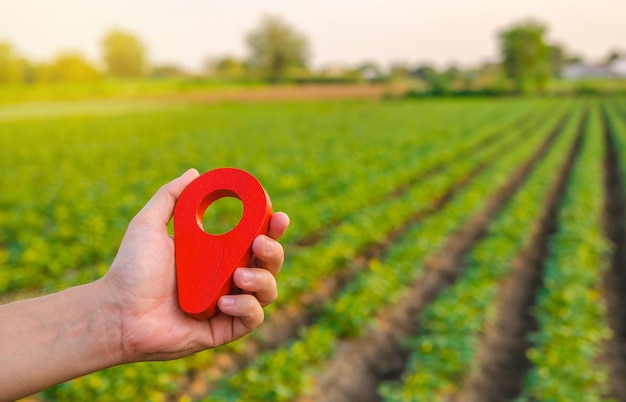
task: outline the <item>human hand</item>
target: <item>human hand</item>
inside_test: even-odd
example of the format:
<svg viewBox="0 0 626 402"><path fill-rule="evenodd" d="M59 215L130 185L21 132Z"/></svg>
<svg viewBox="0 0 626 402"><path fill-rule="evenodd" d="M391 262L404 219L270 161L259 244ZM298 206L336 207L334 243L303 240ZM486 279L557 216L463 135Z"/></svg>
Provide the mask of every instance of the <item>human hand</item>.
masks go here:
<svg viewBox="0 0 626 402"><path fill-rule="evenodd" d="M276 241L284 232L289 224L289 217L283 213L273 213L270 223L268 236L260 235L254 241L252 247L254 255L248 268L238 268L234 273L234 283L244 293L222 296L218 302L219 312L208 320L199 321L185 315L178 303L173 238L168 235L167 225L171 218L176 200L186 186L198 176L198 172L193 169L162 187L133 219L129 225L116 257L109 271L98 283L103 295L105 304L111 306L119 327L120 362L175 359L209 348L220 346L245 335L262 323L264 317L263 308L277 298L277 287L275 277L283 264L284 254L282 246Z"/></svg>

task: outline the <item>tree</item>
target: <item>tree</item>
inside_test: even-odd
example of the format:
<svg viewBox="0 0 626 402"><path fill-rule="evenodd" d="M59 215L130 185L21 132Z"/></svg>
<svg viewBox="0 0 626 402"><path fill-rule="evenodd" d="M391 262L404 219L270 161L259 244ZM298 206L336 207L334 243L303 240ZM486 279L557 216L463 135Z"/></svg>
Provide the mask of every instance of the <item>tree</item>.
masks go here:
<svg viewBox="0 0 626 402"><path fill-rule="evenodd" d="M249 33L246 38L251 66L260 70L263 76L270 82L279 82L284 80L293 68L306 68L309 57L309 46L307 38L286 22L275 16L265 16L258 27Z"/></svg>
<svg viewBox="0 0 626 402"><path fill-rule="evenodd" d="M10 43L5 41L0 41L0 84L9 84L18 83L21 81L20 72L21 71L20 64L20 59Z"/></svg>
<svg viewBox="0 0 626 402"><path fill-rule="evenodd" d="M427 91L434 95L444 95L450 92L450 83L447 76L438 72L433 66L426 64L418 67L413 71L412 75L417 78L423 81L426 86Z"/></svg>
<svg viewBox="0 0 626 402"><path fill-rule="evenodd" d="M135 77L143 75L147 66L146 55L146 48L139 38L133 34L122 30L114 29L107 34L101 42L104 62L108 73L112 76L122 78Z"/></svg>
<svg viewBox="0 0 626 402"><path fill-rule="evenodd" d="M58 54L51 64L46 66L42 75L45 74L45 76L40 77L41 80L55 82L80 82L93 81L98 79L100 74L96 68L83 56L77 52L63 52Z"/></svg>
<svg viewBox="0 0 626 402"><path fill-rule="evenodd" d="M33 84L39 80L39 70L37 65L26 58L22 57L19 61L20 74L21 78L21 82L25 84Z"/></svg>
<svg viewBox="0 0 626 402"><path fill-rule="evenodd" d="M550 75L553 77L560 77L563 68L566 63L567 58L565 49L561 46L557 45L548 45L548 59Z"/></svg>
<svg viewBox="0 0 626 402"><path fill-rule="evenodd" d="M225 78L240 78L244 76L246 72L246 67L244 62L234 57L230 56L225 56L218 60L215 67L218 75Z"/></svg>
<svg viewBox="0 0 626 402"><path fill-rule="evenodd" d="M402 62L395 62L397 63L392 63L389 69L389 75L391 80L403 80L409 78L411 74L411 69L406 63Z"/></svg>
<svg viewBox="0 0 626 402"><path fill-rule="evenodd" d="M604 64L606 65L610 65L621 58L622 58L623 55L621 51L615 49L611 49L605 60Z"/></svg>
<svg viewBox="0 0 626 402"><path fill-rule="evenodd" d="M549 49L544 39L546 28L543 24L533 20L526 20L500 32L499 36L501 53L504 69L507 76L513 83L516 92L528 92L533 85L538 89L543 89L547 83L549 72Z"/></svg>

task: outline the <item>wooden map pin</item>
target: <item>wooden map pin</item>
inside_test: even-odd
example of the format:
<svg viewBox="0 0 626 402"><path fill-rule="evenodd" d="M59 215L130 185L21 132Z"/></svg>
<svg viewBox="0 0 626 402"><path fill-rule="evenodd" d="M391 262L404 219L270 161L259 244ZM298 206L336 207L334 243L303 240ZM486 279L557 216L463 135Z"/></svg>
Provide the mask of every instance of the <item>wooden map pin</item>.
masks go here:
<svg viewBox="0 0 626 402"><path fill-rule="evenodd" d="M185 188L176 203L174 211L174 233L176 266L179 304L188 315L199 320L204 320L215 314L218 298L232 291L234 270L239 267L246 267L252 255L251 245L257 235L267 233L272 212L270 199L260 183L250 174L242 170L231 168L222 168L207 172L196 179ZM230 231L218 235L206 233L202 227L202 219L205 211L214 201L225 197L239 198L243 205L243 213L240 222Z"/></svg>

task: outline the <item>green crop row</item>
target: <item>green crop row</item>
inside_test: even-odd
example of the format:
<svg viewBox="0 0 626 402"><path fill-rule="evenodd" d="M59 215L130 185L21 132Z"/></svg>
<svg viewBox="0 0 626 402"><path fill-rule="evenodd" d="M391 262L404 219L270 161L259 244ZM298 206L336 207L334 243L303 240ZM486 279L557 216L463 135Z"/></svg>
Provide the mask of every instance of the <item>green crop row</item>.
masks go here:
<svg viewBox="0 0 626 402"><path fill-rule="evenodd" d="M507 204L496 219L491 223L484 238L477 243L467 258L461 276L420 314L420 334L406 342L412 351L401 383L385 384L379 390L387 401L409 401L413 400L444 401L457 392L472 369L472 363L476 358L480 335L494 320L498 283L508 272L514 257L530 240L544 205L544 200L574 141L580 113L576 113L568 121L563 130L544 158L536 166L528 179Z"/></svg>
<svg viewBox="0 0 626 402"><path fill-rule="evenodd" d="M381 165L372 162L382 158L397 165L394 175L407 174L403 178L377 181L391 188L414 172L404 172L401 166L416 166L413 159L424 143L437 143L447 147L429 148L428 156L449 150L447 141L433 141L428 137L461 138L459 129L467 124L503 125L539 107L537 103L513 101L480 105L465 102L433 104L412 103L386 104L364 102L318 103L275 105L227 105L135 111L127 113L68 115L38 120L17 120L1 123L0 164L4 172L0 179L3 188L11 189L0 194L0 259L4 266L0 274L0 294L39 288L56 289L95 279L104 273L113 257L128 221L160 184L193 165L204 171L217 166L238 166L253 172L266 186L277 210L286 209L294 222L328 218L323 215L339 190L336 171L348 178L381 176ZM50 399L91 399L113 389L121 400L151 399L176 387L175 378L189 367L198 364L193 358L184 361L146 364L115 368L58 386L45 394ZM284 209L283 200L307 189L299 204ZM371 233L378 221L371 221L360 230ZM447 128L450 113L455 117L456 127ZM488 136L477 128L476 136ZM390 146L390 152L380 152Z"/></svg>
<svg viewBox="0 0 626 402"><path fill-rule="evenodd" d="M347 221L345 226L338 228L327 241L322 244L319 251L311 249L304 255L307 259L296 261L291 267L307 267L317 262L320 266L315 272L308 270L293 276L310 286L319 277L325 277L334 272L327 271L334 266L341 267L352 254L344 254L343 258L332 255L326 260L321 253L335 250L337 254L349 252L354 245L364 245L386 236L391 230L405 222L418 212L427 211L434 202L467 178L469 173L492 160L517 143L518 132L511 130L498 141L482 148L469 157L455 162L451 159L448 166L443 171L416 184L404 195L368 210L363 210L353 219ZM358 323L342 318L337 320L337 325L345 326L342 332L356 334L361 327ZM343 303L350 306L353 301L333 301L327 306L327 310L334 312L339 316L343 315ZM360 283L362 275L350 283L348 289L360 289L359 293L363 292L363 288L367 288L369 284ZM361 305L359 317L368 316L373 312L369 306L375 308L376 303ZM283 291L290 296L294 289L287 286ZM372 222L377 222L375 231L366 229L373 227ZM533 128L525 127L529 132ZM293 297L287 297L283 300L289 300ZM302 290L295 288L298 292Z"/></svg>
<svg viewBox="0 0 626 402"><path fill-rule="evenodd" d="M620 155L619 162L619 166L621 177L626 180L626 103L606 102L604 105L606 111L607 123L613 135L612 137L614 141L618 155Z"/></svg>
<svg viewBox="0 0 626 402"><path fill-rule="evenodd" d="M325 311L315 324L303 331L302 336L284 348L260 355L250 366L223 382L223 386L215 391L207 400L288 400L308 392L323 361L332 356L338 339L366 330L374 321L376 311L385 305L392 303L405 292L407 284L420 275L422 260L440 247L448 235L458 228L473 212L484 206L485 194L508 181L512 172L521 165L545 138L545 134L559 118L555 113L549 123L528 132L524 142L518 145L516 151L492 164L466 187L459 191L452 201L436 214L428 217L411 229L403 239L394 245L383 262L373 261L370 265L370 269L357 277L342 291L337 300L329 301Z"/></svg>
<svg viewBox="0 0 626 402"><path fill-rule="evenodd" d="M128 221L159 186L192 165L202 171L221 166L237 166L250 171L258 177L271 195L276 209L286 209L298 224L289 232L304 235L318 228L309 222L327 222L331 218L327 212L335 196L352 183L345 180L350 177L383 177L377 160L396 166L395 174L403 174L402 164L393 159L395 153L381 151L387 148L406 151L399 161L408 163L430 137L445 136L459 128L446 129L445 114L453 112L461 125L489 118L493 104L485 104L487 111L468 102L424 104L407 103L389 104L362 102L249 105L222 105L151 109L114 114L84 114L32 120L28 119L0 122L0 187L12 190L0 192L0 261L5 269L0 273L0 294L42 288L53 289L93 280L104 273L113 257ZM493 108L503 115L513 112L516 102ZM361 190L351 193L356 200ZM290 193L303 195L290 199Z"/></svg>
<svg viewBox="0 0 626 402"><path fill-rule="evenodd" d="M539 108L539 104L531 103L519 105L514 110L490 107L473 114L473 109L460 111L454 124L446 125L445 129L420 122L411 136L401 138L397 128L390 127L385 135L389 137L389 143L383 147L354 147L358 152L359 159L352 162L352 168L363 167L374 170L368 174L364 174L356 181L354 169L340 169L323 182L299 191L294 191L280 199L286 209L297 211L293 218L301 223L286 235L285 241L303 238L308 234L322 230L330 222L342 219L368 205L383 201L387 194L449 161L462 156L496 133L504 131L506 127L516 123L520 116L532 116ZM306 214L304 209L298 208L304 201L321 206L314 214ZM444 118L439 116L425 120L432 122L442 122ZM467 138L467 132L472 132L471 138ZM448 148L449 143L454 145Z"/></svg>
<svg viewBox="0 0 626 402"><path fill-rule="evenodd" d="M319 280L334 274L363 248L385 237L393 229L404 222L415 210L427 210L436 198L441 196L459 181L482 160L488 160L501 153L515 141L515 130L532 129L545 114L529 117L523 124L512 126L512 117L496 119L484 123L485 127L477 128L473 136L467 140L465 133L446 136L446 147L441 145L442 139L424 141L425 156L415 155L393 173L380 171L364 180L355 182L346 190L346 194L337 194L331 205L341 204L346 199L362 205L353 206L350 214L326 237L317 245L305 248L288 248L286 265L281 274L280 289L281 298L266 310L266 317L271 318L273 310L287 304L298 304L298 298L304 292L315 289ZM400 197L389 197L388 191L407 181L410 176L419 176L439 166L439 170L425 177ZM197 370L209 365L215 357L212 351L193 358L192 366ZM220 353L235 354L246 353L237 342L220 349ZM407 150L399 148L385 156L397 162ZM459 164L454 161L463 160L460 155L472 152L472 157ZM530 114L528 108L520 107L514 117L521 113ZM363 203L368 197L377 197L379 202ZM488 145L478 148L479 144L494 136ZM391 186L375 186L386 181L394 181ZM371 230L375 223L377 231ZM433 144L438 144L439 148L435 149ZM311 266L319 267L312 271ZM538 104L531 104L534 109Z"/></svg>
<svg viewBox="0 0 626 402"><path fill-rule="evenodd" d="M343 221L325 238L317 245L292 252L287 258L286 266L283 271L284 279L280 284L281 299L273 307L291 302L304 291L311 289L317 281L335 273L340 268L357 255L362 248L386 237L388 233L403 223L418 211L425 210L432 206L433 202L444 194L482 161L486 161L504 152L513 145L522 133L533 130L547 118L543 115L544 119L533 119L519 127L511 127L489 145L475 150L473 154L462 159L455 156L470 149L466 143L475 144L474 140L448 144L441 152L434 153L422 162L427 169L433 166L444 165L440 171L425 178L400 196L363 208ZM486 132L477 135L478 143L494 133ZM372 190L368 187L355 184L362 190L362 194Z"/></svg>
<svg viewBox="0 0 626 402"><path fill-rule="evenodd" d="M214 397L286 400L310 390L323 362L332 356L339 339L358 335L369 329L379 309L403 296L407 283L420 275L423 260L435 250L475 211L483 206L487 195L510 178L510 172L521 164L572 104L552 99L505 99L493 100L434 100L426 102L291 102L264 104L182 105L106 110L93 107L74 115L68 112L37 119L4 119L0 123L0 225L0 296L10 298L12 293L54 290L95 279L107 271L128 222L160 185L193 166L203 171L222 166L238 166L256 175L269 192L276 210L284 210L292 216L292 226L283 240L289 254L279 279L280 299L267 310L270 321L274 310L300 301L300 297L348 265L373 243L384 243L389 235L422 210L427 215L390 248L381 261L373 260L352 279L342 292L327 301L315 323L287 346L258 357L251 367L223 381ZM207 370L218 352L236 358L246 344L237 342L216 351L207 351L181 361L138 364L113 368L55 387L40 397L51 400L96 400L112 394L116 400L165 400L178 391L181 377L191 370ZM439 211L433 211L433 201L459 186L451 202ZM313 247L299 241L312 234L325 235Z"/></svg>
<svg viewBox="0 0 626 402"><path fill-rule="evenodd" d="M280 276L287 279L280 282L280 299L266 310L266 318L271 319L273 310L286 304L298 306L299 298L303 293L316 289L320 280L335 274L365 247L386 237L390 231L402 224L418 211L427 212L433 206L433 202L448 192L468 175L468 173L512 147L519 140L520 132L531 131L549 115L539 114L516 126L503 127L500 133L484 129L478 130L471 139L464 141L460 137L457 144L452 144L437 153L432 153L422 160L423 172L441 164L441 169L425 177L402 194L362 208L352 215L348 217L317 245L303 249L297 249L288 254L286 266ZM209 366L216 357L213 350L194 357L190 363L196 370ZM238 343L233 343L221 349L219 353L232 355L245 354L247 350ZM480 148L476 146L491 137L495 138ZM473 149L471 156L463 158L457 156L462 152L470 153ZM331 303L326 309L334 308ZM377 230L370 230L375 224ZM364 188L366 192L372 189Z"/></svg>
<svg viewBox="0 0 626 402"><path fill-rule="evenodd" d="M543 288L539 293L534 313L539 324L539 331L531 336L533 346L527 354L534 365L526 380L522 396L518 400L565 401L577 400L583 397L587 401L605 401L608 377L607 368L599 362L603 341L611 336L606 317L606 308L602 299L601 279L608 265L609 244L603 237L600 222L603 200L602 157L604 153L602 130L598 108L594 107L589 119L580 156L576 162L558 215L557 232L550 240L550 254L546 262Z"/></svg>
<svg viewBox="0 0 626 402"><path fill-rule="evenodd" d="M421 171L420 159L427 155L440 153L447 137L462 137L463 128L508 121L537 105L523 103L517 108L507 104L494 108L492 104L480 109L465 103L452 104L451 110L459 120L454 124L444 124L446 109L435 105L420 105L416 108L406 105L387 105L383 109L390 107L393 113L380 113L380 104L372 108L373 116L367 116L368 110L361 113L345 113L334 127L321 136L325 138L324 143L307 144L311 149L296 153L301 159L299 164L290 168L289 174L297 179L298 187L287 193L278 188L271 195L279 199L284 209L291 211L293 220L299 222L286 235L283 241L287 243L301 239L320 230L362 207L378 201L387 193L411 179ZM306 209L303 204L315 210Z"/></svg>

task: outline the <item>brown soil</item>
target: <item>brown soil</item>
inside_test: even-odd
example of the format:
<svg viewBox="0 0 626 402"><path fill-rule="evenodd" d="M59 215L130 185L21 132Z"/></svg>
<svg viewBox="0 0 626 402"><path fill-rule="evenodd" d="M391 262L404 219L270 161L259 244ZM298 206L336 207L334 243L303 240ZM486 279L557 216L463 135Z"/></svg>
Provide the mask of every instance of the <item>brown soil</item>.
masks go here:
<svg viewBox="0 0 626 402"><path fill-rule="evenodd" d="M279 86L272 86L257 88L248 88L220 90L211 90L199 92L146 96L140 98L150 100L164 100L170 102L193 102L206 103L229 102L261 102L295 100L318 100L341 99L380 99L384 97L399 97L406 93L407 87L403 85L361 84L348 84L344 85L332 84L310 84L305 85Z"/></svg>
<svg viewBox="0 0 626 402"><path fill-rule="evenodd" d="M181 389L195 397L206 395L210 390L210 384L227 373L239 370L249 364L258 353L279 347L298 335L300 329L309 325L319 313L324 303L341 289L356 274L367 267L368 261L382 258L389 247L413 225L428 215L435 213L449 202L455 193L461 189L476 175L483 169L484 165L467 174L465 179L458 183L438 199L434 200L430 207L416 213L402 225L389 233L379 241L365 247L351 263L339 270L337 275L320 280L313 291L302 295L297 302L282 307L276 310L268 320L251 336L243 342L240 351L236 354L229 352L219 353L213 357L212 365L200 371L193 370L181 379ZM399 187L388 194L387 198L399 197L428 175L423 175ZM496 133L485 140L480 146L486 146L497 138L500 133ZM427 174L434 174L440 169L437 168ZM520 124L528 120L520 118Z"/></svg>
<svg viewBox="0 0 626 402"><path fill-rule="evenodd" d="M321 279L319 283L314 286L315 290L301 296L296 303L283 306L272 314L271 318L255 331L255 336L247 339L243 344L243 352L237 355L226 352L223 357L217 357L207 372L202 373L195 371L189 372L185 378L183 387L188 392L192 392L194 396L201 396L209 392L209 386L203 379L216 379L228 372L233 372L242 368L251 362L258 353L278 347L297 336L300 329L312 323L313 319L317 316L325 301L331 298L358 272L366 268L371 259L382 259L389 248L396 241L412 226L421 220L443 208L453 197L455 193L463 188L476 175L483 170L485 166L479 166L447 191L427 208L417 212L400 226L383 236L381 240L366 246L352 262L345 267L339 270L337 275Z"/></svg>
<svg viewBox="0 0 626 402"><path fill-rule="evenodd" d="M270 318L250 337L244 342L240 353L236 354L225 352L216 356L211 366L201 372L191 370L183 380L182 388L196 397L208 394L210 386L207 382L212 382L227 373L241 369L251 362L258 353L281 346L297 335L300 329L309 325L319 313L324 303L340 290L351 278L366 267L371 259L381 259L391 245L413 225L444 207L452 198L456 192L462 189L475 176L481 172L490 161L486 161L483 165L479 166L462 180L437 199L427 208L417 212L399 227L391 231L379 241L366 246L352 262L341 269L334 276L321 279L316 285L314 291L302 295L297 302L282 307L274 312ZM441 167L437 167L390 192L386 198L399 197L426 177L439 171ZM499 132L481 142L478 146L486 146L500 136ZM512 145L507 142L504 147Z"/></svg>
<svg viewBox="0 0 626 402"><path fill-rule="evenodd" d="M559 203L564 193L567 180L580 147L584 128L587 116L580 120L577 137L568 155L543 203L542 213L534 225L530 240L513 260L510 273L500 286L497 307L496 323L487 329L478 351L475 366L477 370L471 374L457 400L464 402L480 401L480 402L513 400L521 391L524 377L532 365L525 353L531 345L527 337L529 333L537 330L537 323L531 311L536 299L537 290L541 287L545 260L549 252L547 239L556 231L556 219Z"/></svg>
<svg viewBox="0 0 626 402"><path fill-rule="evenodd" d="M623 225L626 220L626 196L623 184L625 179L620 173L618 156L614 139L605 110L603 110L604 133L606 146L605 165L605 189L606 187L604 225L606 237L615 245L613 251L610 262L610 267L604 278L604 295L607 305L609 324L613 332L613 337L606 344L604 358L609 366L610 394L609 396L619 401L626 401L626 337L626 233Z"/></svg>
<svg viewBox="0 0 626 402"><path fill-rule="evenodd" d="M312 400L337 401L380 401L377 391L378 385L382 380L399 377L406 363L407 355L401 346L401 341L416 333L418 329L417 314L425 307L446 287L453 283L462 271L464 256L484 234L489 223L501 209L507 200L523 182L536 163L547 151L560 131L565 119L562 120L531 158L513 174L509 182L489 198L484 209L467 220L459 231L451 235L439 252L425 263L425 270L422 276L410 285L404 297L397 304L379 311L377 324L369 332L359 338L341 341L336 354L328 363L322 375L318 379Z"/></svg>
<svg viewBox="0 0 626 402"><path fill-rule="evenodd" d="M391 200L392 199L400 197L421 181L428 177L438 173L447 166L445 163L441 163L425 171L420 174L415 176L405 183L399 186L384 197ZM315 245L338 227L346 216L342 216L328 223L325 227L294 242L294 246L299 247L310 247ZM479 148L488 146L498 139L503 134L498 130L484 139L484 140L476 144L475 148ZM516 127L528 122L533 116L527 115L514 122L511 126ZM464 152L462 152L455 156L456 159L462 159L474 153L475 149L469 149Z"/></svg>
<svg viewBox="0 0 626 402"><path fill-rule="evenodd" d="M318 231L302 238L294 243L294 246L303 248L314 246L331 233L341 224L346 217L346 214L334 220ZM390 200L398 198L402 196L414 186L428 177L437 174L446 166L442 163L414 177L406 183L399 186L384 197L385 199ZM494 135L477 146L486 146L491 141L495 140L497 134ZM473 150L469 150L458 155L458 158L462 158L473 152ZM437 200L433 203L434 207L438 204Z"/></svg>

